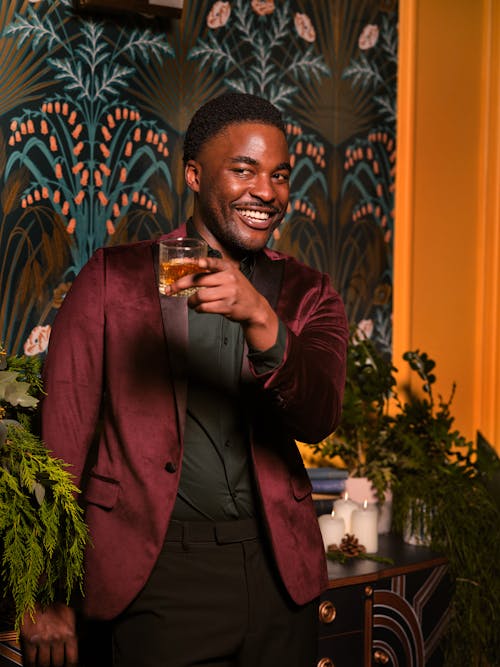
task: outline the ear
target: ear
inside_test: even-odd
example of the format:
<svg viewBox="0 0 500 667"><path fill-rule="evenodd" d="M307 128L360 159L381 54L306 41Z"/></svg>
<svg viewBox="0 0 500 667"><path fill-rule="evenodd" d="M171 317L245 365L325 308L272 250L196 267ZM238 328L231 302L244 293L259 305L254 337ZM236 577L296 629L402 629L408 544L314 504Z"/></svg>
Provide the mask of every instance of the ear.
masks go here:
<svg viewBox="0 0 500 667"><path fill-rule="evenodd" d="M186 164L185 169L185 180L188 187L194 192L199 192L200 182L201 165L197 161L193 160L189 160Z"/></svg>

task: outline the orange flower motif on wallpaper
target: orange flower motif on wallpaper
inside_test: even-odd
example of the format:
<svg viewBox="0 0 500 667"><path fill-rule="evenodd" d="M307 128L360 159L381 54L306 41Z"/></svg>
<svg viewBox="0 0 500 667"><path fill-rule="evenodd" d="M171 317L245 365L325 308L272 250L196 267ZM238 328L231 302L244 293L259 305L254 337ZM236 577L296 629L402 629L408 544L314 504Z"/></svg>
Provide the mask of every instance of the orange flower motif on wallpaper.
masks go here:
<svg viewBox="0 0 500 667"><path fill-rule="evenodd" d="M21 196L21 207L29 212L32 206L47 204L72 238L69 245L72 259L64 278L75 276L97 248L107 244L119 225L126 226L130 207L135 204L143 208L145 214L157 214L157 203L149 187L150 179L157 174L163 176L167 188L172 186L167 159L169 155L167 132L157 127L156 121L145 119L132 103L118 103L120 89L126 87L137 68L124 64L119 55L127 53L127 63L154 58L159 62L174 52L164 35L147 30L121 28L120 47L111 49L105 35L105 24L98 21L78 21L78 31L70 42L66 42L66 31L58 29L58 21L65 22L63 5L57 4L44 15L31 13L14 19L4 32L20 43L35 33L40 36L31 41L33 50L40 50L50 42L52 57L47 61L61 85L57 94L36 108L27 108L11 121L8 143L11 149L6 168L7 178L15 167L21 165L31 173L31 182Z"/></svg>
<svg viewBox="0 0 500 667"><path fill-rule="evenodd" d="M78 112L70 109L68 103L55 102L43 103L41 109L42 119L37 128L37 123L31 118L22 122L15 120L11 123L11 134L8 142L10 147L16 147L24 142L29 135L36 135L38 130L41 135L48 135L50 153L54 154L53 172L56 180L62 182L60 188L49 182L45 185L33 188L21 198L21 207L26 208L45 199L50 199L57 212L67 219L66 232L74 235L77 226L78 210L83 204L90 186L102 207L109 213L105 221L106 230L109 235L114 234L116 223L130 203L126 192L120 192L109 184L119 182L125 185L127 178L127 167L122 166L117 177L113 175L112 163L116 157L112 149L112 142L114 134L127 129L122 127L124 123L139 124L142 118L137 111L120 106L110 109L100 129L103 139L97 146L102 158L92 173L87 162L79 159L76 163L69 164L64 150L60 149L56 134L49 133L49 121L54 133L59 125L67 125L71 131L61 136L71 136L74 143L68 150L78 159L88 141L83 123L77 123ZM167 134L149 129L144 133L138 125L123 149L123 161L127 163L133 158L136 148L146 144L159 154L159 159L168 157ZM156 214L157 204L146 196L136 192L129 198ZM70 174L78 177L79 183L70 178ZM58 116L58 122L49 118L54 115ZM74 184L72 188L68 187L69 182Z"/></svg>
<svg viewBox="0 0 500 667"><path fill-rule="evenodd" d="M294 22L297 33L301 38L307 42L313 43L316 39L316 32L311 20L307 14L297 12L294 17Z"/></svg>
<svg viewBox="0 0 500 667"><path fill-rule="evenodd" d="M358 41L358 45L361 50L367 50L374 47L377 44L379 36L379 26L372 24L367 24L363 29L359 37Z"/></svg>
<svg viewBox="0 0 500 667"><path fill-rule="evenodd" d="M396 111L397 55L398 42L397 21L385 14L378 16L378 23L365 24L358 36L358 49L342 72L342 79L351 79L353 91L362 95L377 107L377 121L366 134L353 137L344 152L344 176L341 187L341 196L352 200L349 210L354 230L361 235L377 227L385 247L385 266L383 272L373 273L373 281L370 290L370 301L356 307L360 317L360 327L376 344L378 348L388 355L392 354L392 290L395 182L396 166L396 138L395 133ZM369 253L360 258L369 267Z"/></svg>
<svg viewBox="0 0 500 667"><path fill-rule="evenodd" d="M257 14L262 16L266 15L271 14L275 11L275 5L274 0L252 0L251 5L253 11Z"/></svg>
<svg viewBox="0 0 500 667"><path fill-rule="evenodd" d="M38 325L33 328L23 347L24 353L27 356L34 356L43 352L47 349L51 331L51 326L49 325L42 326Z"/></svg>
<svg viewBox="0 0 500 667"><path fill-rule="evenodd" d="M357 334L360 339L369 339L372 337L374 329L374 323L372 319L363 319L358 322L357 327Z"/></svg>
<svg viewBox="0 0 500 667"><path fill-rule="evenodd" d="M10 215L24 228L31 224L43 230L44 244L32 253L35 267L44 266L47 237L53 240L51 274L26 269L26 285L37 275L37 291L26 289L31 301L15 312L13 305L20 283L0 276L0 289L5 309L0 336L19 349L34 325L50 322L50 310L59 307L69 284L97 247L134 239L134 235L158 232L158 221L170 213L160 192L176 192L171 177L167 133L158 128L154 110L134 106L134 76L157 69L169 73L166 57L178 58L178 43L172 48L165 33L114 22L112 26L96 17L75 20L69 0L27 0L33 6L12 11L3 36L14 48L29 45L46 69L48 80L53 72L55 87L40 90L41 101L29 100L4 119L10 124L4 180L17 178L18 187ZM373 220L380 226L390 254L393 232L395 149L395 81L390 77L397 61L397 19L374 13L368 25L352 19L350 4L322 0L317 5L295 0L189 0L187 9L193 17L193 41L189 41L187 60L197 60L198 69L207 73L207 80L227 89L262 95L285 113L292 168L288 214L281 228L282 248L307 248L302 259L330 271L330 228L336 225L327 210L337 193L328 188L330 144L312 113L310 123L304 109L332 78L332 70L344 80L351 79L356 95L370 100L370 114L377 122L348 140L338 201L345 202L345 221L359 233L364 219ZM332 57L327 36L335 33L317 17L329 12L334 18L345 17L339 47L351 45L344 60ZM16 256L21 256L31 237L13 233ZM370 306L390 302L390 293L376 297L369 291ZM352 273L339 248L340 267L348 279ZM363 319L374 316L363 300L358 312ZM380 8L396 2L384 0ZM14 264L6 254L5 265ZM293 120L298 108L301 120Z"/></svg>
<svg viewBox="0 0 500 667"><path fill-rule="evenodd" d="M212 6L207 17L207 24L210 29L215 29L219 28L223 26L227 23L231 13L231 7L230 3L221 0L217 0Z"/></svg>
<svg viewBox="0 0 500 667"><path fill-rule="evenodd" d="M366 140L356 142L346 148L344 167L346 174L344 188L355 184L366 196L352 208L352 221L361 221L369 216L373 218L382 229L384 241L388 244L392 242L394 222L394 201L396 160L395 139L387 132L376 131L370 132Z"/></svg>

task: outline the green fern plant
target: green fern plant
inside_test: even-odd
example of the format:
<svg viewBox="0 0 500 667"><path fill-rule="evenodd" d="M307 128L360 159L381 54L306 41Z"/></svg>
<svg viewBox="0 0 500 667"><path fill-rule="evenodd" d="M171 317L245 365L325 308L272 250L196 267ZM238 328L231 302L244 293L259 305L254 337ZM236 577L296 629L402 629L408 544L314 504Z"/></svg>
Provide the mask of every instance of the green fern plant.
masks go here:
<svg viewBox="0 0 500 667"><path fill-rule="evenodd" d="M44 606L55 600L69 601L74 589L82 590L84 567L84 550L90 539L82 510L77 501L78 490L64 462L52 456L38 435L32 432L32 424L42 388L39 357L16 356L7 358L5 352L0 349L0 585L4 597L2 609L9 616L8 620L18 631L25 612L32 613L37 602Z"/></svg>
<svg viewBox="0 0 500 667"><path fill-rule="evenodd" d="M14 626L18 629L24 613L34 611L35 602L45 605L60 598L68 602L74 589L82 587L84 566L83 555L88 535L81 508L76 501L77 490L63 462L50 456L40 439L18 424L0 424L0 440L4 436L0 451L0 534L2 565L0 578L5 595L10 596L14 606Z"/></svg>
<svg viewBox="0 0 500 667"><path fill-rule="evenodd" d="M361 337L353 331L348 351L347 378L341 422L337 430L321 443L311 446L325 458L339 457L353 476L366 475L380 494L390 484L393 495L393 532L402 536L416 532L423 527L427 545L447 558L451 584L450 618L445 639L445 667L498 667L500 663L500 510L489 483L496 470L500 475L500 463L496 455L488 460L479 456L474 445L455 428L451 408L455 390L454 385L448 398L435 395L435 362L418 349L404 353L403 359L422 382L422 392L406 394L396 390L397 369L378 351L370 340Z"/></svg>
<svg viewBox="0 0 500 667"><path fill-rule="evenodd" d="M393 487L393 531L401 535L424 528L429 547L447 557L452 589L449 622L445 640L445 667L491 667L500 665L500 509L487 485L489 478L499 466L498 457L486 464L477 456L476 447L455 429L451 408L455 385L448 400L434 395L433 386L436 380L434 373L435 362L424 353L417 351L404 353L403 358L422 381L422 395L411 395L406 402L397 397L397 410L391 421L386 444L396 453L398 462Z"/></svg>

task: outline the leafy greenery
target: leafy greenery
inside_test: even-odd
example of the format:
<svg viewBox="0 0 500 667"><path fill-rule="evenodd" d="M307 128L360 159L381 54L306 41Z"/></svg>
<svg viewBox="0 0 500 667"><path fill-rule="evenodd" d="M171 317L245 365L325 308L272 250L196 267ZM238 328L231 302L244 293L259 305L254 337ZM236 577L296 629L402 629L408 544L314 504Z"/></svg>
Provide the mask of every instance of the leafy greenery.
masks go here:
<svg viewBox="0 0 500 667"><path fill-rule="evenodd" d="M326 553L327 559L344 564L353 559L365 560L369 560L371 561L389 565L393 565L394 563L393 559L385 557L378 556L375 554L369 554L361 552L353 556L347 555L340 550L331 550Z"/></svg>
<svg viewBox="0 0 500 667"><path fill-rule="evenodd" d="M393 480L393 472L397 462L397 455L386 443L390 419L388 412L389 400L396 384L395 369L383 356L370 339L353 329L351 333L347 359L347 373L341 421L336 431L321 442L310 446L325 459L339 457L342 463L353 477L368 477L376 490L379 500L383 503L384 493Z"/></svg>
<svg viewBox="0 0 500 667"><path fill-rule="evenodd" d="M16 356L7 358L0 349L0 557L1 561L0 582L4 597L5 607L11 614L15 628L19 629L23 615L34 610L35 601L45 605L56 599L68 601L75 588L82 588L84 567L83 562L84 549L89 539L81 508L76 499L78 492L64 462L53 457L40 439L32 430L38 402L42 389L39 357Z"/></svg>
<svg viewBox="0 0 500 667"><path fill-rule="evenodd" d="M38 397L42 392L42 383L40 375L41 362L38 356L12 356L7 359L4 350L0 347L0 419L7 417L25 421L34 413L30 409L36 407L39 401Z"/></svg>
<svg viewBox="0 0 500 667"><path fill-rule="evenodd" d="M6 363L6 367L18 374L18 381L27 382L30 390L29 393L35 396L35 397L43 392L42 386L42 382L40 374L41 370L41 361L39 356L29 356L23 355L21 356L11 356Z"/></svg>
<svg viewBox="0 0 500 667"><path fill-rule="evenodd" d="M491 477L499 467L498 457L477 456L476 448L454 428L451 408L455 386L447 400L433 393L435 362L419 350L406 352L402 357L422 382L422 394L402 397L401 392L395 391L397 371L377 350L371 341L353 331L348 356L348 375L341 424L335 433L318 445L310 445L326 457L340 456L352 475L364 475L370 478L379 495L390 485L393 493L393 531L408 539L408 533L420 533L425 544L447 557L452 588L449 623L445 639L446 667L492 667L500 664L500 508L492 491Z"/></svg>
<svg viewBox="0 0 500 667"><path fill-rule="evenodd" d="M88 536L81 509L74 499L78 491L62 461L52 458L40 440L20 425L11 424L5 427L6 436L0 451L0 535L2 546L2 559L1 580L4 590L12 596L15 609L15 625L17 629L25 611L34 611L35 600L45 605L60 596L68 602L74 587L82 587L83 571L83 552Z"/></svg>
<svg viewBox="0 0 500 667"><path fill-rule="evenodd" d="M500 509L485 483L499 463L491 460L488 468L476 456L475 448L454 428L450 407L455 388L446 402L440 396L436 401L433 392L435 362L418 351L405 353L403 357L422 380L424 397L413 397L404 403L397 397L398 411L391 420L386 442L398 455L398 466L394 470L393 495L393 530L403 536L411 523L410 531L424 527L431 548L447 557L453 592L450 611L451 616L446 639L446 667L486 667L500 664Z"/></svg>

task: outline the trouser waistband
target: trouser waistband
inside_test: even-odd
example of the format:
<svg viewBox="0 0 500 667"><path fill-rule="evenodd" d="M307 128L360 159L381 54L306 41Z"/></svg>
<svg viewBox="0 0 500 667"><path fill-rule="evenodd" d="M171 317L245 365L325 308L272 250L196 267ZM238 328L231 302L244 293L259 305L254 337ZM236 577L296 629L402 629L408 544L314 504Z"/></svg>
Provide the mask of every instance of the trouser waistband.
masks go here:
<svg viewBox="0 0 500 667"><path fill-rule="evenodd" d="M185 521L171 520L169 524L166 537L166 541L187 543L192 542L212 542L220 544L226 544L256 539L260 536L261 531L258 523L255 518L230 521L213 522L205 521Z"/></svg>

